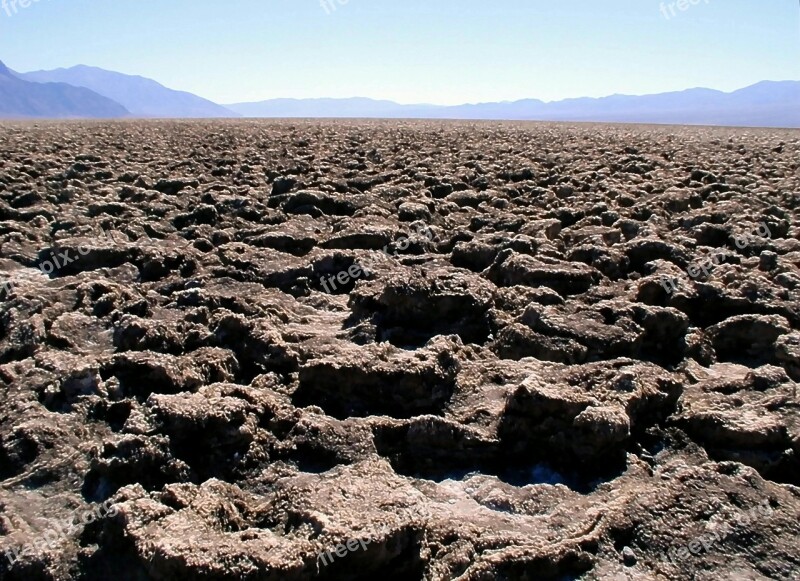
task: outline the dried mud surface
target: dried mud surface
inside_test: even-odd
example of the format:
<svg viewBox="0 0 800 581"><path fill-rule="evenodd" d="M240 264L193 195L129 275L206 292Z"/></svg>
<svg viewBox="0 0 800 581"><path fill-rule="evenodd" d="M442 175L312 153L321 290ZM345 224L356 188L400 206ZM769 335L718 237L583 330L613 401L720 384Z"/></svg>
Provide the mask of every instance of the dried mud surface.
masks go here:
<svg viewBox="0 0 800 581"><path fill-rule="evenodd" d="M800 378L800 229L794 214L800 201L800 132L571 125L425 122L163 122L3 124L0 133L0 275L11 284L0 305L0 544L2 579L305 579L552 580L797 579L800 575L800 416L796 383ZM45 545L45 531L104 503L112 509ZM320 280L369 261L370 274L326 290ZM324 565L317 557L354 538L372 542ZM723 249L725 260L693 280L685 269ZM698 552L697 539L719 525L728 533ZM763 225L771 232L739 248L735 237ZM67 256L46 277L38 267L55 256ZM664 290L663 277L679 277L676 292ZM760 506L759 518L739 519Z"/></svg>

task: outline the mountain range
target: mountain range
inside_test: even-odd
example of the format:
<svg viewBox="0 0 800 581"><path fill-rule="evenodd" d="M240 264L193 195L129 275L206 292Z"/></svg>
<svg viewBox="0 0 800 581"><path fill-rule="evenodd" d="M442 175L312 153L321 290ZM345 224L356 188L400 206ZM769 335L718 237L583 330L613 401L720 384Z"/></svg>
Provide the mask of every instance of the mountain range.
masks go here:
<svg viewBox="0 0 800 581"><path fill-rule="evenodd" d="M46 83L30 82L20 78L0 62L0 118L114 118L130 115L124 106L91 90L64 83Z"/></svg>
<svg viewBox="0 0 800 581"><path fill-rule="evenodd" d="M0 118L212 118L235 117L304 118L401 118L568 121L782 127L800 128L800 81L766 81L729 93L701 88L643 96L617 95L601 98L578 98L552 102L530 99L516 101L443 106L421 104L403 105L391 101L362 98L340 99L274 99L257 102L220 105L187 92L173 90L149 79L81 65L70 68L22 73L13 72L0 62Z"/></svg>
<svg viewBox="0 0 800 581"><path fill-rule="evenodd" d="M187 92L169 89L153 80L138 76L127 75L94 67L79 65L72 68L30 72L16 75L25 80L41 83L52 82L66 83L93 91L124 106L133 117L192 118L232 117L238 115L210 101Z"/></svg>
<svg viewBox="0 0 800 581"><path fill-rule="evenodd" d="M773 82L765 81L731 93L699 88L683 91L641 96L615 95L602 98L579 98L547 103L536 99L529 99L511 102L471 104L451 106L417 105L402 105L389 101L377 101L366 99L276 99L253 103L227 104L228 109L247 117L355 117L505 120L580 121L741 126L800 127L800 81Z"/></svg>

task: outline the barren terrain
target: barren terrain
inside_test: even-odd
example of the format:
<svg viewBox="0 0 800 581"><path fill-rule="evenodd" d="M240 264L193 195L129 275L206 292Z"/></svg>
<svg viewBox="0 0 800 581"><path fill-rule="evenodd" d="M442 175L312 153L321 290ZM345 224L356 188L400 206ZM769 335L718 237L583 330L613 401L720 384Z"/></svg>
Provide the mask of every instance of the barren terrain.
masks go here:
<svg viewBox="0 0 800 581"><path fill-rule="evenodd" d="M800 231L800 132L668 127L388 121L4 123L0 128L0 468L0 578L25 580L318 579L446 580L795 580L800 578Z"/></svg>

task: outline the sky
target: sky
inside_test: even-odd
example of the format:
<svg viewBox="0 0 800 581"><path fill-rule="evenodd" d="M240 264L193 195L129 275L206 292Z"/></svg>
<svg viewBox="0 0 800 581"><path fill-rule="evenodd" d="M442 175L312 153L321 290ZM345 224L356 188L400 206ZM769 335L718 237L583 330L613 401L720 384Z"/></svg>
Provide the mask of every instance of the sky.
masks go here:
<svg viewBox="0 0 800 581"><path fill-rule="evenodd" d="M283 97L369 97L407 103L453 104L538 98L548 101L572 97L655 93L703 86L728 92L764 80L800 80L800 1L791 0L540 0L6 0L0 7L0 60L14 70L25 72L84 64L152 78L171 88L189 91L223 104Z"/></svg>

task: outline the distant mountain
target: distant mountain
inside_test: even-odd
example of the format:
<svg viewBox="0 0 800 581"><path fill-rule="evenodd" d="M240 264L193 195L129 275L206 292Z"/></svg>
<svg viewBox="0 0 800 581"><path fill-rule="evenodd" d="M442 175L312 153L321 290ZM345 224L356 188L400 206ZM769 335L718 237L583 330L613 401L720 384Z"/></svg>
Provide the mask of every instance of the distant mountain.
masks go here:
<svg viewBox="0 0 800 581"><path fill-rule="evenodd" d="M766 81L752 86L729 93L706 89L697 89L637 97L620 95L597 99L573 99L547 104L544 109L534 114L537 119L560 121L595 121L738 126L800 127L800 82L795 81L773 82Z"/></svg>
<svg viewBox="0 0 800 581"><path fill-rule="evenodd" d="M239 115L208 100L187 92L172 90L152 80L139 76L133 76L87 66L80 65L71 68L23 73L17 73L20 78L35 82L60 82L89 89L121 104L135 117L187 118L235 117Z"/></svg>
<svg viewBox="0 0 800 581"><path fill-rule="evenodd" d="M129 112L121 105L90 90L61 83L35 83L20 79L0 61L0 118L112 118L128 116Z"/></svg>
<svg viewBox="0 0 800 581"><path fill-rule="evenodd" d="M547 103L533 99L510 102L471 104L454 106L402 105L389 101L377 101L363 98L347 99L276 99L253 103L241 103L226 106L231 110L248 117L320 117L407 118L500 120L580 121L739 126L800 127L800 81L770 82L766 81L731 93L699 88L683 91L641 96L614 95L602 98L579 98Z"/></svg>
<svg viewBox="0 0 800 581"><path fill-rule="evenodd" d="M70 68L26 73L13 73L3 66L0 72L0 116L79 117L116 117L128 114L138 117L204 118L229 117L310 118L396 118L569 121L783 127L800 127L800 81L764 82L730 93L700 88L645 96L614 95L602 98L578 98L552 102L530 99L516 101L443 106L420 104L402 105L391 101L362 98L340 99L278 99L222 106L192 94L167 88L153 80L81 65ZM47 101L44 95L51 95L54 101Z"/></svg>

